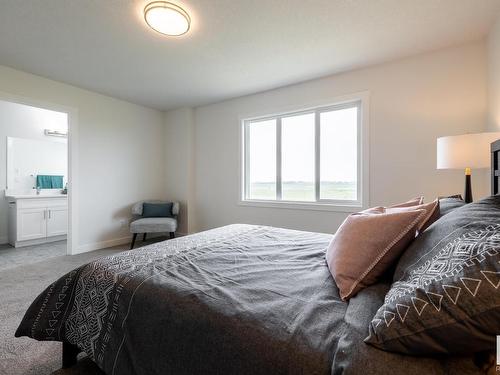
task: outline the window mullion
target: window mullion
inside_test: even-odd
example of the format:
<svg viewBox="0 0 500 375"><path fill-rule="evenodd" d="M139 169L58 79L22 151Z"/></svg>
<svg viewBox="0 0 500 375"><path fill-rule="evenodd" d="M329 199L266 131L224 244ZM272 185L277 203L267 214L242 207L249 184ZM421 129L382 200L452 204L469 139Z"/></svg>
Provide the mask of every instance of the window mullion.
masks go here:
<svg viewBox="0 0 500 375"><path fill-rule="evenodd" d="M244 199L248 199L250 196L250 149L249 151L250 143L250 136L249 125L246 121L244 124L244 190Z"/></svg>
<svg viewBox="0 0 500 375"><path fill-rule="evenodd" d="M281 141L282 135L282 126L281 117L276 118L276 200L282 200L282 139Z"/></svg>
<svg viewBox="0 0 500 375"><path fill-rule="evenodd" d="M362 116L364 116L361 109L362 102L361 101L356 104L357 112L357 146L356 144L357 150L357 184L356 189L357 189L356 193L357 201L363 203L363 193L362 189L363 189L362 183L363 175L362 170L365 166L362 165L362 158L363 154L362 145L362 137L364 136L362 133Z"/></svg>
<svg viewBox="0 0 500 375"><path fill-rule="evenodd" d="M320 201L320 135L320 116L319 111L315 111L315 201Z"/></svg>

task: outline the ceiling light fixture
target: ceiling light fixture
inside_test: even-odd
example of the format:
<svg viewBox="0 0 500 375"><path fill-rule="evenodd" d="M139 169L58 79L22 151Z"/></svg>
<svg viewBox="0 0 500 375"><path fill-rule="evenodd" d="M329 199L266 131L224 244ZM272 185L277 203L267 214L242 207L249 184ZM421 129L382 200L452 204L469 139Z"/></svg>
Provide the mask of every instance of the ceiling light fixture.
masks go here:
<svg viewBox="0 0 500 375"><path fill-rule="evenodd" d="M189 30L191 21L187 12L179 6L169 2L163 1L155 1L148 4L144 9L144 17L147 24L154 30L162 34L170 36L179 36L185 34Z"/></svg>

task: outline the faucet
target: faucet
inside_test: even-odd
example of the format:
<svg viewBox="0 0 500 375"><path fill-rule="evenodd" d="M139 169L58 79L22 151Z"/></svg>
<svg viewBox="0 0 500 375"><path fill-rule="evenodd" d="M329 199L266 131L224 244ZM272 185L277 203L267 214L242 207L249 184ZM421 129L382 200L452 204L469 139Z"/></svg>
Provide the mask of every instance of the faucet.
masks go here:
<svg viewBox="0 0 500 375"><path fill-rule="evenodd" d="M39 195L40 195L41 191L41 187L39 186L37 186L36 189L36 194Z"/></svg>

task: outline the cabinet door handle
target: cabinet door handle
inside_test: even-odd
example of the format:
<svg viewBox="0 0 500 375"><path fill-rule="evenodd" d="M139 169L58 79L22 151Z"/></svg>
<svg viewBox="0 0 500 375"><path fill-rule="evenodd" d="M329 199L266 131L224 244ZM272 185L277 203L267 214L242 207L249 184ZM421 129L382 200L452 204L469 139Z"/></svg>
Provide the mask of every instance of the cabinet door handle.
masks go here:
<svg viewBox="0 0 500 375"><path fill-rule="evenodd" d="M51 216L51 210L48 210L49 218L50 220Z"/></svg>
<svg viewBox="0 0 500 375"><path fill-rule="evenodd" d="M45 220L47 215L47 211L45 209L44 211L44 220Z"/></svg>

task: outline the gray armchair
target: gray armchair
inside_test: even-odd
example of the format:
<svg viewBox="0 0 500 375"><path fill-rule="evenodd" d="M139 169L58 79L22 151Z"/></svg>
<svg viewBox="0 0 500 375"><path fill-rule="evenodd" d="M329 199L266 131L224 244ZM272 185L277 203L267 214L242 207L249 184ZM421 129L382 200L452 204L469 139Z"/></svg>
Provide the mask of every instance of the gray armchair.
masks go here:
<svg viewBox="0 0 500 375"><path fill-rule="evenodd" d="M132 221L130 225L130 231L133 235L130 249L133 249L138 234L143 234L143 241L146 240L147 233L161 233L166 232L170 233L170 238L175 238L175 233L178 224L177 219L179 211L179 202L173 202L172 211L173 217L150 217L142 218L143 208L143 203L169 203L165 201L153 200L137 202L132 208Z"/></svg>

